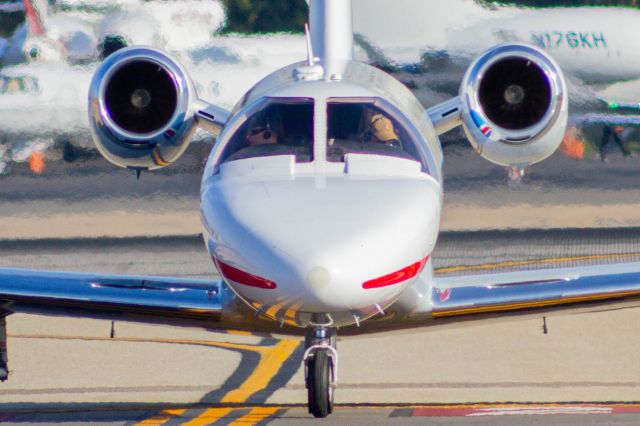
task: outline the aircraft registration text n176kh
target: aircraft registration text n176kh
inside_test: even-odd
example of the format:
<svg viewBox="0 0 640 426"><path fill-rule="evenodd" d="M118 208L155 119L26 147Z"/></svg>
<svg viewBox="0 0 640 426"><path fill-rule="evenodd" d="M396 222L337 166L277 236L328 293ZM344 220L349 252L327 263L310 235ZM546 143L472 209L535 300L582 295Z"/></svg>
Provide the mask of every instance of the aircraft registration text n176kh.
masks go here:
<svg viewBox="0 0 640 426"><path fill-rule="evenodd" d="M498 44L478 56L467 69L456 97L426 109L405 86L383 71L353 59L352 9L349 0L310 0L307 58L271 73L249 90L231 111L200 99L185 69L169 55L155 48L130 46L109 55L96 71L90 86L88 108L92 136L101 154L110 162L139 173L168 166L180 157L198 127L217 136L201 179L201 213L204 239L210 258L223 279L216 281L154 277L112 276L17 269L0 269L0 379L8 378L5 316L18 312L92 317L110 315L125 320L305 336L304 367L310 414L324 418L332 412L339 366L336 336L437 325L464 315L475 318L536 308L556 309L582 302L618 302L640 295L640 265L633 264L443 278L434 278L431 257L438 237L443 190L443 159L439 135L461 125L475 152L495 164L520 168L544 160L558 148L567 125L568 95L563 73L551 56L536 46L517 43Z"/></svg>

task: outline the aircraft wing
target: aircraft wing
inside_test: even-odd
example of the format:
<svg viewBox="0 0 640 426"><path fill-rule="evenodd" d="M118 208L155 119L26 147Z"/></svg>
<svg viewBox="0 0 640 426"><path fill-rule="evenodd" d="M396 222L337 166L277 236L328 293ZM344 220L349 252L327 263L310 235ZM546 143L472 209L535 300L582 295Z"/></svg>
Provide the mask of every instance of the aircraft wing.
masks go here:
<svg viewBox="0 0 640 426"><path fill-rule="evenodd" d="M591 266L587 267L555 269L453 277L441 277L434 280L431 297L432 307L431 314L433 318L442 318L476 314L516 312L529 309L560 307L584 303L611 302L624 302L640 296L640 262L631 263Z"/></svg>
<svg viewBox="0 0 640 426"><path fill-rule="evenodd" d="M50 315L102 318L184 325L196 324L218 329L250 329L256 331L273 332L271 324L258 321L258 317L249 314L249 308L236 298L221 280L212 280L135 276L106 275L0 268L0 312L21 312ZM415 298L425 302L410 312L391 309L387 315L375 317L355 329L345 329L343 335L364 334L435 325L433 321L462 318L469 319L527 313L537 309L562 310L571 307L606 303L627 306L630 301L640 306L640 262L620 264L460 276L435 277L426 297ZM293 330L278 329L282 334Z"/></svg>
<svg viewBox="0 0 640 426"><path fill-rule="evenodd" d="M596 95L599 99L607 104L611 109L633 109L638 110L640 107L640 79L634 79L636 80L625 81L612 84L597 92Z"/></svg>
<svg viewBox="0 0 640 426"><path fill-rule="evenodd" d="M90 316L87 312L102 312L131 313L162 317L169 316L178 317L215 319L221 316L227 289L221 280L211 280L132 276L104 275L0 268L0 308L5 311L50 314L60 313L70 316Z"/></svg>
<svg viewBox="0 0 640 426"><path fill-rule="evenodd" d="M591 125L626 126L624 127L635 126L640 126L640 110L637 114L607 113L603 112L599 113L577 113L569 116L569 124L578 126Z"/></svg>
<svg viewBox="0 0 640 426"><path fill-rule="evenodd" d="M580 110L590 112L575 112L570 115L569 120L570 124L579 125L591 125L589 124L616 126L640 126L640 79L611 84L603 89L589 93L584 93L590 90L583 87L570 87L572 96L576 97L575 93L581 93L582 98L576 103ZM590 97L592 99L590 103L586 100Z"/></svg>

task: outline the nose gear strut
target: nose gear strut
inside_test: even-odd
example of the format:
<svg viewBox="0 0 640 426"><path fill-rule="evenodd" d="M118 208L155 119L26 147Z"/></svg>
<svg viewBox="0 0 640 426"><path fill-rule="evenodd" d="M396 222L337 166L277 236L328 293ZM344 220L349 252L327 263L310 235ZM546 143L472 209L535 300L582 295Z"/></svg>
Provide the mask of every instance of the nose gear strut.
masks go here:
<svg viewBox="0 0 640 426"><path fill-rule="evenodd" d="M305 352L303 358L305 369L305 381L308 394L308 411L315 417L327 417L333 410L334 391L337 385L338 355L336 348L336 329L323 326L315 326L308 329L305 338Z"/></svg>

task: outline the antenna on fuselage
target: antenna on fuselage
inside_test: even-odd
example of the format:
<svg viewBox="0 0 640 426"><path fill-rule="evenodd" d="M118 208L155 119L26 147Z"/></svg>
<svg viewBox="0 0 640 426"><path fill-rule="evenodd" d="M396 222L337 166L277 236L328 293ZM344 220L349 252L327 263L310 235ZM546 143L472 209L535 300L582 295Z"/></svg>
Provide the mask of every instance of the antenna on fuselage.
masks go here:
<svg viewBox="0 0 640 426"><path fill-rule="evenodd" d="M311 34L308 23L305 23L305 30L307 46L307 64L294 69L293 75L296 80L301 81L317 80L321 79L324 73L324 69L319 65L315 64L316 58L313 52L313 46Z"/></svg>
<svg viewBox="0 0 640 426"><path fill-rule="evenodd" d="M314 65L314 58L312 45L310 32L308 23L305 23L305 30L307 46L308 59L307 57L308 66L311 67Z"/></svg>

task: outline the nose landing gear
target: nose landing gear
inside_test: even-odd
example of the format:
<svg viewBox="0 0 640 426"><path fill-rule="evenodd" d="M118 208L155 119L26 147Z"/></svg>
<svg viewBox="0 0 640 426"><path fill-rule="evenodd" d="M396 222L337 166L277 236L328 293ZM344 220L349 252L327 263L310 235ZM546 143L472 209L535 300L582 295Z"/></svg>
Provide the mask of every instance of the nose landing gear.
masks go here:
<svg viewBox="0 0 640 426"><path fill-rule="evenodd" d="M324 327L313 327L308 330L305 340L305 351L303 359L305 367L305 379L308 396L308 409L310 414L320 418L328 416L333 410L334 391L337 385L338 355L336 348L336 329Z"/></svg>

